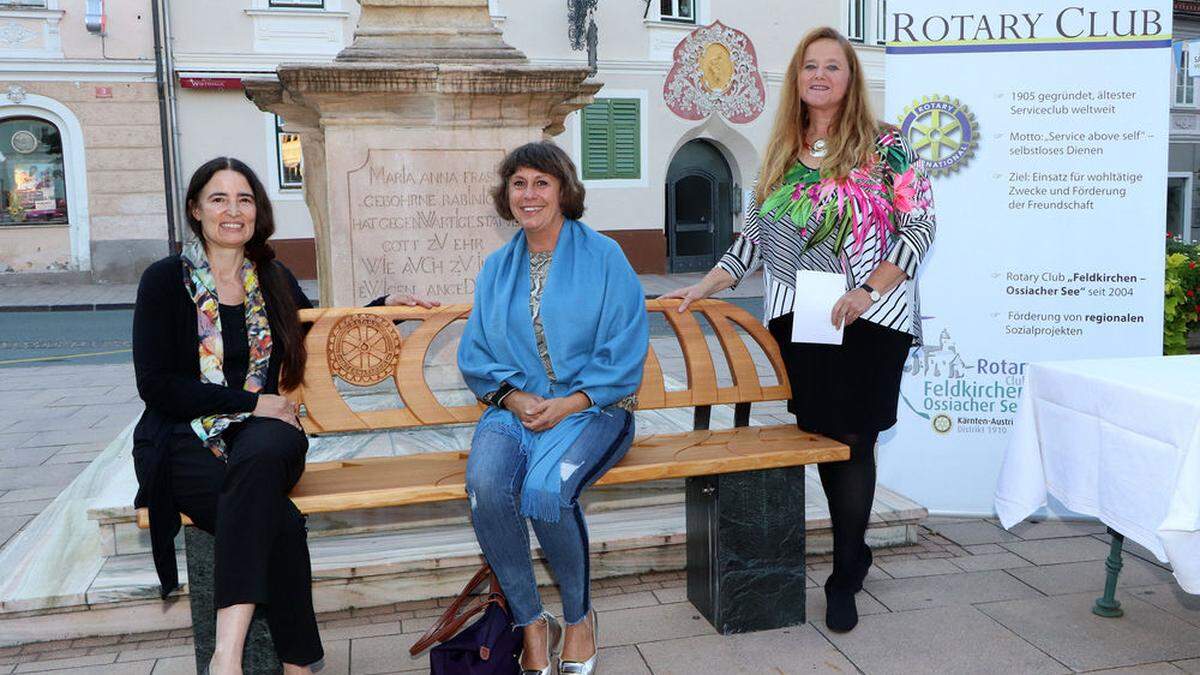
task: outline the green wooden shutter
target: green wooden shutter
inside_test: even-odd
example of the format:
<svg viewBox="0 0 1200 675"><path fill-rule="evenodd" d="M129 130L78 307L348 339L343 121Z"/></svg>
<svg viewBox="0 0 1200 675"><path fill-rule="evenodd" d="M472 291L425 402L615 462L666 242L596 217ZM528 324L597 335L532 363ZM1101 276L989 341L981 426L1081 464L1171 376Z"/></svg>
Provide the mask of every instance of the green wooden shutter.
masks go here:
<svg viewBox="0 0 1200 675"><path fill-rule="evenodd" d="M583 109L581 135L582 145L583 175L584 179L640 178L640 101L636 99L601 99Z"/></svg>
<svg viewBox="0 0 1200 675"><path fill-rule="evenodd" d="M640 101L636 99L610 99L613 134L612 149L612 178L640 179Z"/></svg>
<svg viewBox="0 0 1200 675"><path fill-rule="evenodd" d="M600 100L584 108L583 113L582 139L583 149L583 179L608 178L611 168L609 148L611 144L612 131L610 122L609 107L607 100Z"/></svg>

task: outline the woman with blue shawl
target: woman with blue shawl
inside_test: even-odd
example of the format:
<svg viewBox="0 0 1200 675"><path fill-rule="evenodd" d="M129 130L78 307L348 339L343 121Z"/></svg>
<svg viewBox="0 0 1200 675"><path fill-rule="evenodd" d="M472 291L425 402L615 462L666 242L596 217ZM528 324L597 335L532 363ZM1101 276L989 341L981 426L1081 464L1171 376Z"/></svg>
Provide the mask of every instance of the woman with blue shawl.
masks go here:
<svg viewBox="0 0 1200 675"><path fill-rule="evenodd" d="M475 431L467 468L466 482L475 532L484 554L499 579L517 626L526 627L520 665L524 673L548 674L562 630L553 616L543 610L535 581L526 521L528 517L560 588L566 626L558 672L586 675L594 672L596 663L595 616L590 605L587 527L578 500L581 492L620 460L631 445L634 432L634 408L648 346L648 327L641 285L617 243L576 220L582 215L585 190L567 153L548 141L518 147L503 160L492 196L498 215L522 227L509 243L487 259L477 279L475 303L460 344L458 362L468 386L488 407Z"/></svg>

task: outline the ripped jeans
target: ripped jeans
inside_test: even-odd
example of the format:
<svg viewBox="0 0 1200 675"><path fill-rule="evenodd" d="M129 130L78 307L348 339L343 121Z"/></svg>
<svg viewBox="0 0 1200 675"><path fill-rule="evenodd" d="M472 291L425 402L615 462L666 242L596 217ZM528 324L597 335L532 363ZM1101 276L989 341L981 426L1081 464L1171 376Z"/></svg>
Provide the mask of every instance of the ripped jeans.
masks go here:
<svg viewBox="0 0 1200 675"><path fill-rule="evenodd" d="M526 518L519 513L520 491L525 477L526 461L515 438L493 427L478 430L473 440L467 465L466 483L476 537L506 596L516 625L523 626L537 620L543 610L534 575ZM560 589L565 621L572 625L584 619L590 607L588 537L582 509L578 503L580 493L620 460L631 446L634 433L634 416L619 407L604 410L590 422L564 456L561 512L558 522L531 521L538 541Z"/></svg>

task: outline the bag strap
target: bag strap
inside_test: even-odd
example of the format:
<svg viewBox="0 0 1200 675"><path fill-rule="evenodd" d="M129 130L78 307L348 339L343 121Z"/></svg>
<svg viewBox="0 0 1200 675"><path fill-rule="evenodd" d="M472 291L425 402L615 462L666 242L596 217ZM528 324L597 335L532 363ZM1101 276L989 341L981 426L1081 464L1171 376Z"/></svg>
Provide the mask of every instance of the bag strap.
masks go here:
<svg viewBox="0 0 1200 675"><path fill-rule="evenodd" d="M466 622L492 604L496 604L507 611L507 602L500 589L498 579L486 561L475 574L452 603L438 619L412 646L409 651L414 657L436 643L444 642L458 633ZM472 595L471 591L485 582L488 584L488 593L484 595Z"/></svg>

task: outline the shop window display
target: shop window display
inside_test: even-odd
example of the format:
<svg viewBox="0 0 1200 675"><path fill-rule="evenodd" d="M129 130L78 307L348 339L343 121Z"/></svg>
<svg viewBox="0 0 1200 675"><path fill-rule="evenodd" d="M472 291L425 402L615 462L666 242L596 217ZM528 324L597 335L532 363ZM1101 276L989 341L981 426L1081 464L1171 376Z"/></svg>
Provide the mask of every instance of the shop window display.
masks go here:
<svg viewBox="0 0 1200 675"><path fill-rule="evenodd" d="M67 200L61 135L53 124L36 118L9 118L0 120L0 217L0 226L67 223Z"/></svg>

